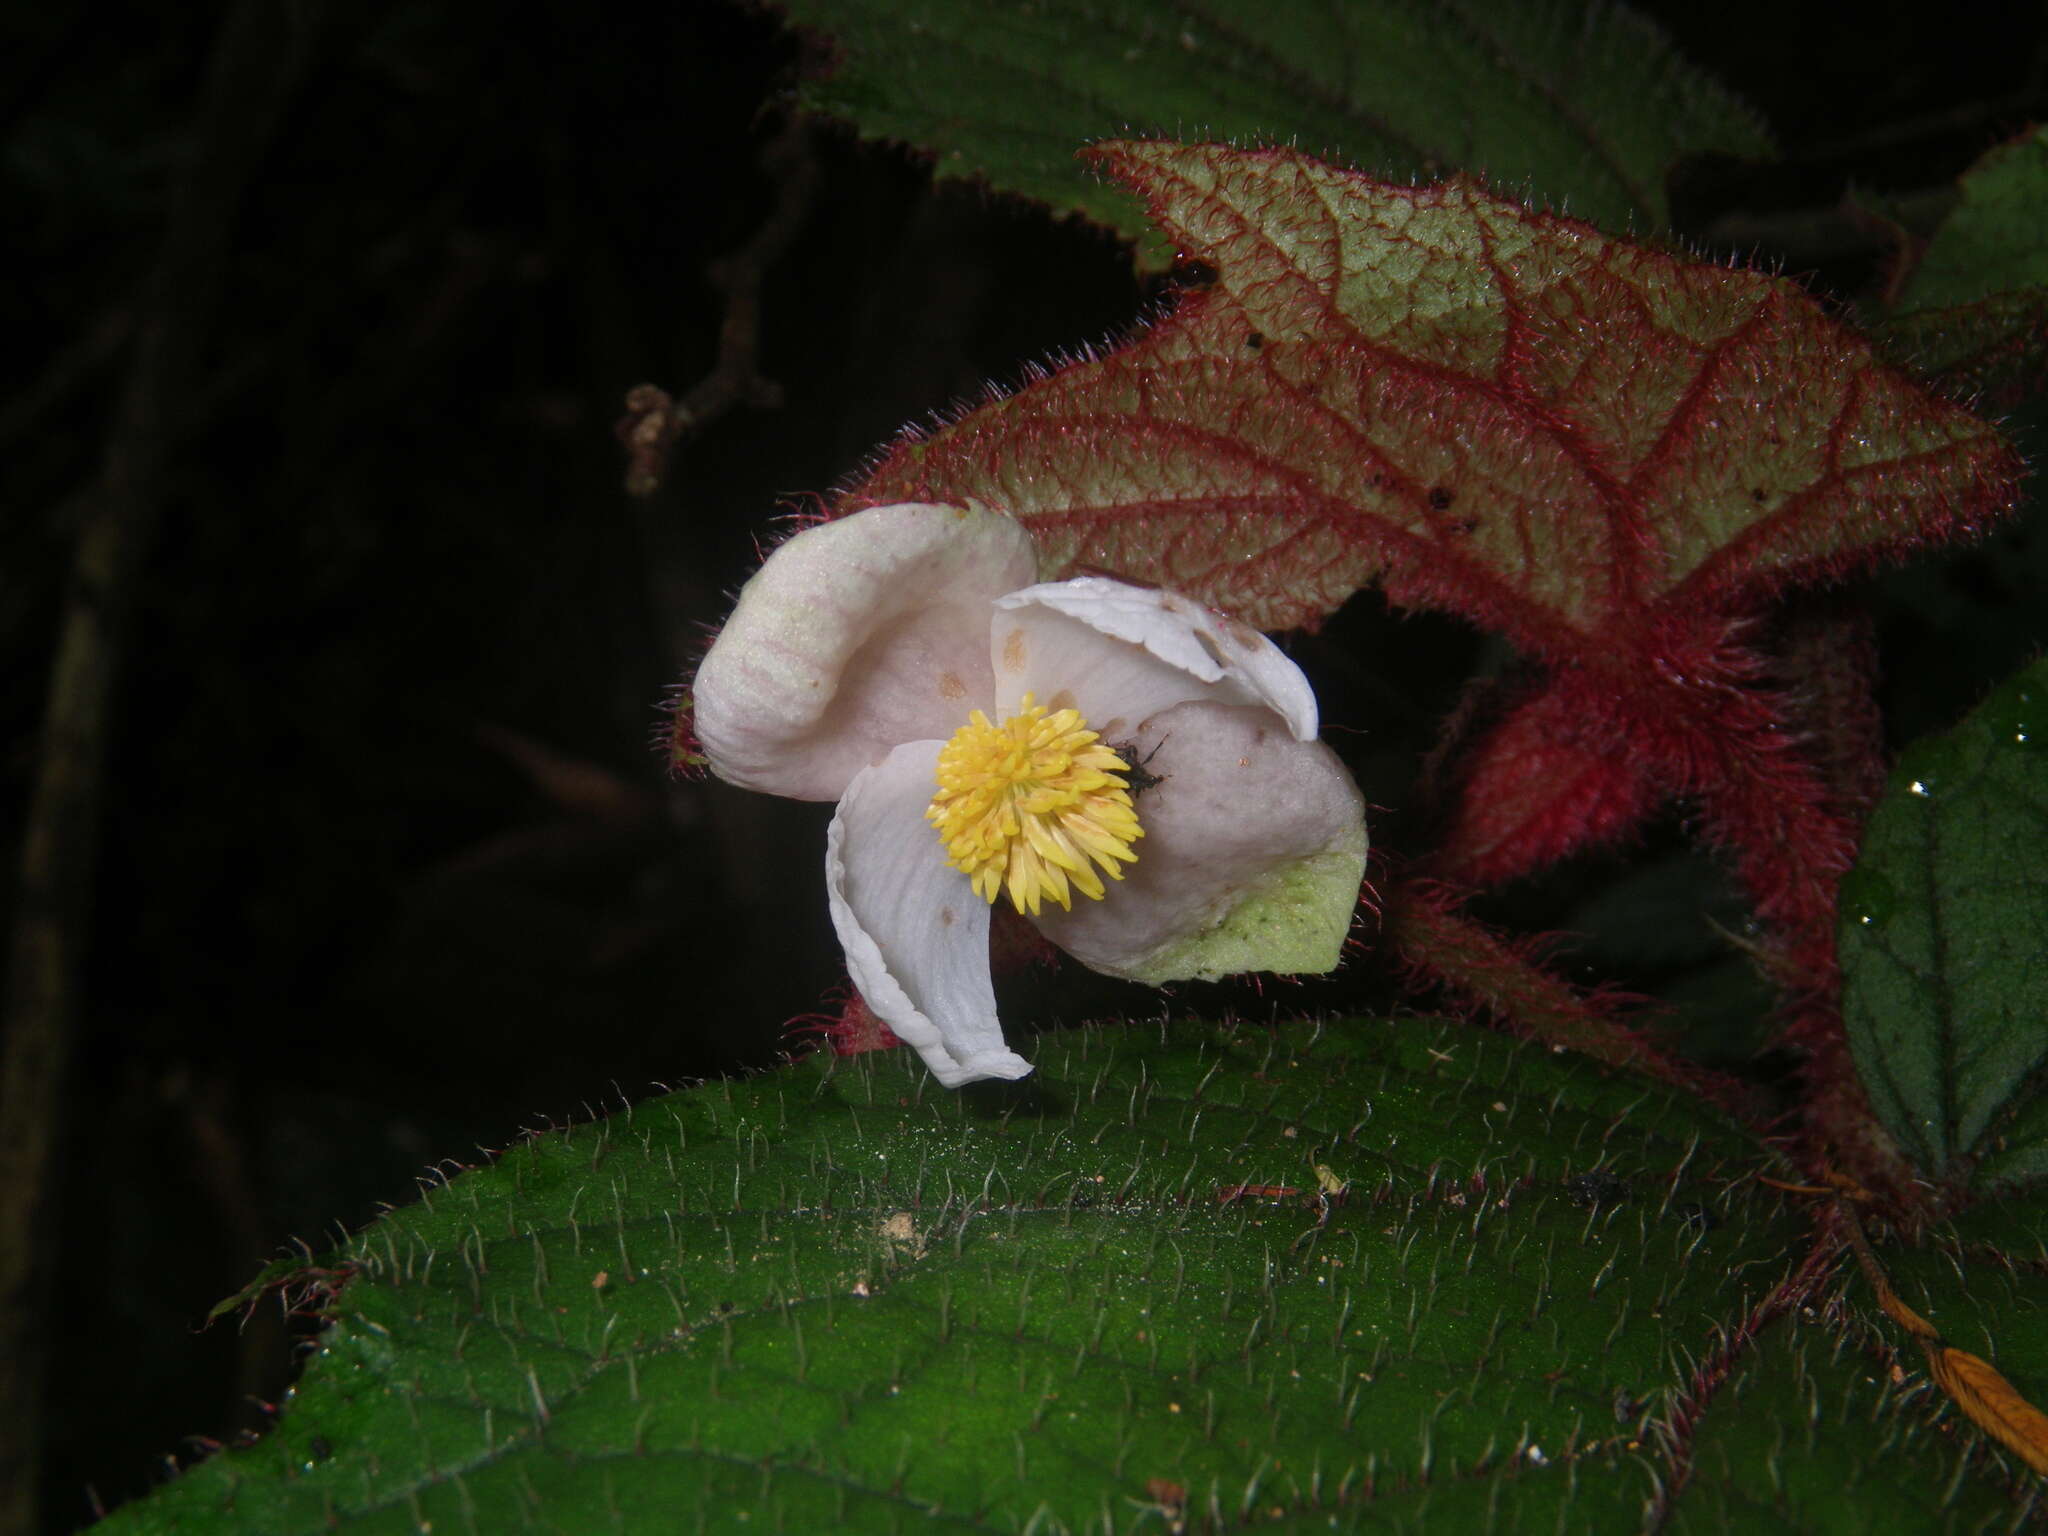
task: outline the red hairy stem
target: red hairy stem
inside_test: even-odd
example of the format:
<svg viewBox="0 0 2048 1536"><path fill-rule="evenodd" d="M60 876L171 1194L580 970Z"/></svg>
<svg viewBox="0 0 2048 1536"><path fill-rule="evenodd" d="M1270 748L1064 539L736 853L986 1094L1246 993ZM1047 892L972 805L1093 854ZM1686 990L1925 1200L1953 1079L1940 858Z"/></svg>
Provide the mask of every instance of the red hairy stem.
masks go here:
<svg viewBox="0 0 2048 1536"><path fill-rule="evenodd" d="M1525 693L1479 741L1468 762L1456 794L1456 807L1432 868L1446 881L1485 889L1538 870L1574 853L1591 850L1629 835L1655 809L1663 796L1633 749L1626 713L1616 701L1571 673L1561 673Z"/></svg>
<svg viewBox="0 0 2048 1536"><path fill-rule="evenodd" d="M1745 643L1745 623L1731 622L1705 637L1683 631L1645 636L1644 665L1560 667L1509 712L1475 752L1435 871L1445 878L1487 887L1532 872L1566 855L1626 836L1667 798L1691 803L1707 843L1728 852L1770 936L1763 955L1775 979L1794 995L1832 996L1834 988L1833 923L1835 886L1855 856L1855 827L1793 726L1784 695L1764 686L1766 662Z"/></svg>
<svg viewBox="0 0 2048 1536"><path fill-rule="evenodd" d="M847 1056L897 1047L903 1043L882 1019L872 1011L857 990L848 985L831 993L824 999L825 1009L790 1020L784 1029L785 1036L818 1036L834 1055Z"/></svg>
<svg viewBox="0 0 2048 1536"><path fill-rule="evenodd" d="M1751 625L1731 621L1712 634L1672 627L1645 637L1649 664L1616 676L1588 667L1560 669L1507 714L1475 754L1438 868L1451 878L1489 885L1536 870L1571 852L1624 836L1667 796L1690 806L1702 841L1725 853L1749 896L1762 933L1751 951L1787 999L1780 1034L1800 1054L1807 1091L1805 1126L1816 1162L1832 1161L1907 1207L1918 1203L1908 1171L1872 1113L1849 1058L1841 1024L1834 930L1838 884L1855 859L1860 808L1871 780L1870 737L1848 671L1856 657L1817 677L1813 645L1776 668L1748 641Z"/></svg>
<svg viewBox="0 0 2048 1536"><path fill-rule="evenodd" d="M1700 1096L1735 1117L1754 1122L1758 1115L1740 1083L1659 1051L1643 1033L1620 1021L1620 1010L1637 1000L1616 992L1582 993L1545 968L1539 959L1540 939L1511 939L1460 913L1461 894L1435 880L1414 877L1394 889L1387 903L1384 934L1412 987L1439 986L1462 1004L1492 1015L1508 1027L1561 1049L1571 1049L1608 1064L1642 1073Z"/></svg>
<svg viewBox="0 0 2048 1536"><path fill-rule="evenodd" d="M1693 1474L1695 1445L1701 1421L1764 1331L1818 1294L1827 1283L1844 1250L1831 1219L1823 1218L1815 1243L1797 1269L1774 1285L1732 1328L1721 1329L1712 1349L1697 1365L1691 1382L1654 1429L1663 1441L1671 1472L1649 1507L1645 1530L1662 1532Z"/></svg>
<svg viewBox="0 0 2048 1536"><path fill-rule="evenodd" d="M1782 694L1838 808L1860 826L1883 794L1886 773L1882 718L1876 696L1879 662L1874 622L1866 606L1836 594L1802 594L1789 601L1777 623L1774 668Z"/></svg>

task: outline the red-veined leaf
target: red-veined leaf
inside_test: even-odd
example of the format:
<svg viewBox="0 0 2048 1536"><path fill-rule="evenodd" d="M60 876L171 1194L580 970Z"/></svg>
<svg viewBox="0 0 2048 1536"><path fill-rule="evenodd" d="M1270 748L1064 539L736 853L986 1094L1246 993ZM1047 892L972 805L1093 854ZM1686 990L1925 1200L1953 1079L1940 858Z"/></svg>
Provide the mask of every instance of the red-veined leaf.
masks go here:
<svg viewBox="0 0 2048 1536"><path fill-rule="evenodd" d="M891 450L842 504L980 498L1025 520L1056 567L1096 567L1185 589L1268 628L1311 623L1375 580L1399 603L1458 612L1553 660L1600 660L1622 639L1639 654L1659 609L1720 609L1760 589L1839 572L1884 550L1969 528L2009 502L2019 462L1990 426L1917 387L1792 283L1631 244L1569 218L1531 211L1463 179L1425 187L1381 184L1291 151L1120 141L1090 151L1095 163L1138 191L1201 281L1168 316L1107 356L1077 363Z"/></svg>

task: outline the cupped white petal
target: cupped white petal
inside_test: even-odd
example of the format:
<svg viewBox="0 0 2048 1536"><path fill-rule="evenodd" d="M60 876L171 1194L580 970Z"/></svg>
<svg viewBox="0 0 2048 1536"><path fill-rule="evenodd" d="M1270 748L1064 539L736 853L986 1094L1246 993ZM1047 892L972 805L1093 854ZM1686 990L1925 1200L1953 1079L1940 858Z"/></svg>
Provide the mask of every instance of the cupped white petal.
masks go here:
<svg viewBox="0 0 2048 1536"><path fill-rule="evenodd" d="M1336 967L1364 871L1367 840L1362 796L1338 757L1319 741L1300 741L1273 711L1192 701L1155 714L1133 731L1134 744L1160 782L1143 790L1135 802L1145 834L1123 880L1101 900L1075 904L1071 913L1048 909L1037 921L1047 938L1094 969L1153 985L1180 979L1210 979L1246 971L1323 972Z"/></svg>
<svg viewBox="0 0 2048 1536"><path fill-rule="evenodd" d="M940 741L924 740L897 745L881 762L858 772L848 786L828 832L826 865L829 908L853 981L872 1010L917 1051L940 1082L949 1087L987 1078L1014 1079L1030 1073L1032 1065L1005 1045L996 1012L988 958L989 904L975 894L967 877L950 866L924 813L934 791Z"/></svg>
<svg viewBox="0 0 2048 1536"><path fill-rule="evenodd" d="M998 708L1004 716L1014 713L1026 691L1053 708L1071 703L1106 740L1126 740L1139 722L1187 700L1263 705L1277 715L1297 741L1313 741L1319 728L1315 694L1298 667L1264 635L1179 593L1096 577L1082 577L1014 590L997 601L990 643Z"/></svg>
<svg viewBox="0 0 2048 1536"><path fill-rule="evenodd" d="M991 600L1033 579L1036 559L1030 537L1014 520L983 508L899 503L806 528L777 548L743 589L737 607L702 663L692 686L695 733L714 774L743 787L800 799L836 800L856 773L902 742L950 735L974 707L988 707L994 696L987 641Z"/></svg>

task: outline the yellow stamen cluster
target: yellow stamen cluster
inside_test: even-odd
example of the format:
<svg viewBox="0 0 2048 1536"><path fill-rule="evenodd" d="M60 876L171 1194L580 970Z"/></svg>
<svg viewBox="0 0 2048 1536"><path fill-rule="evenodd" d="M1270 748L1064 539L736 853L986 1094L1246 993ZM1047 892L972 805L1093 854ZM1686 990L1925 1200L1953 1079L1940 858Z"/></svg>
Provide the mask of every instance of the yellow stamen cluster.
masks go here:
<svg viewBox="0 0 2048 1536"><path fill-rule="evenodd" d="M1036 916L1046 897L1070 909L1070 886L1097 900L1106 890L1093 865L1120 881L1120 865L1137 859L1129 845L1143 835L1124 777L1130 766L1088 729L1082 716L1071 707L1050 713L1026 693L1019 713L996 726L978 709L943 748L937 766L938 791L925 813L938 832L951 865L971 877L975 891L992 904L1005 888L1017 911Z"/></svg>

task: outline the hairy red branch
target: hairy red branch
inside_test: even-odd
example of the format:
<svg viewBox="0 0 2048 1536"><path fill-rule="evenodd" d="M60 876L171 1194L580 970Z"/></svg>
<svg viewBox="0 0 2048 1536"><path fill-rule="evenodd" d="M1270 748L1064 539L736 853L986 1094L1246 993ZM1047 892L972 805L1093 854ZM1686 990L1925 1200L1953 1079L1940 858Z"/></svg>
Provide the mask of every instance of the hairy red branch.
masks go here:
<svg viewBox="0 0 2048 1536"><path fill-rule="evenodd" d="M1695 1443L1701 1418L1765 1329L1814 1295L1832 1272L1843 1251L1843 1242L1826 1220L1814 1246L1796 1270L1777 1283L1731 1330L1722 1333L1716 1346L1698 1366L1691 1381L1661 1425L1672 1472L1652 1504L1645 1528L1653 1533L1664 1528L1692 1474Z"/></svg>
<svg viewBox="0 0 2048 1536"><path fill-rule="evenodd" d="M1821 636L1793 633L1784 655L1774 661L1752 642L1751 625L1731 622L1713 630L1679 621L1644 640L1652 682L1624 681L1592 668L1558 668L1509 710L1473 751L1436 873L1475 886L1493 886L1628 834L1666 800L1689 809L1698 838L1724 855L1750 898L1760 932L1749 951L1785 999L1778 1033L1799 1055L1807 1093L1804 1117L1811 1165L1837 1164L1897 1202L1914 1203L1916 1184L1871 1110L1848 1053L1840 1013L1835 927L1838 886L1855 859L1860 818L1876 781L1874 725L1860 652L1839 653L1823 666Z"/></svg>
<svg viewBox="0 0 2048 1536"><path fill-rule="evenodd" d="M1544 967L1539 958L1540 939L1510 939L1459 913L1460 894L1431 879L1409 879L1394 889L1387 903L1384 933L1411 986L1440 987L1461 1004L1489 1014L1512 1030L1615 1066L1641 1073L1704 1098L1735 1117L1755 1124L1760 1114L1741 1083L1659 1050L1642 1032L1624 1023L1620 1013L1635 1000L1615 992L1582 993Z"/></svg>

